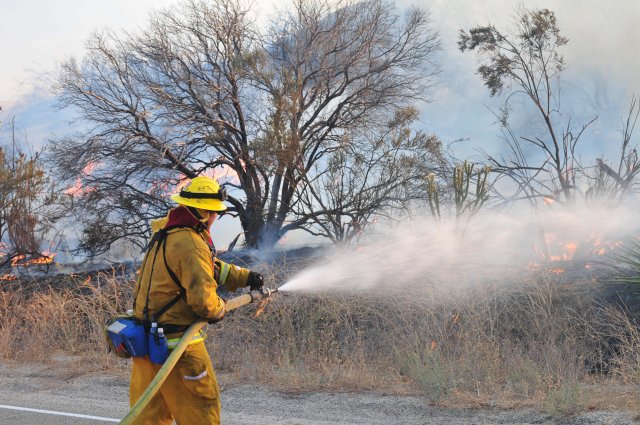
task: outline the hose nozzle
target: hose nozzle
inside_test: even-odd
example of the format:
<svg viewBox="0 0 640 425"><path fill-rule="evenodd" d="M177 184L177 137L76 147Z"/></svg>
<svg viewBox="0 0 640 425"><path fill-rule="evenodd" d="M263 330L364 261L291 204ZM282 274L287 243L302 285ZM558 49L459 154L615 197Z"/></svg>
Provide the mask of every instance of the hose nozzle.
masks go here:
<svg viewBox="0 0 640 425"><path fill-rule="evenodd" d="M237 297L230 299L225 302L226 310L230 311L241 306L268 298L275 292L277 292L277 289L273 290L264 287L259 290L250 291L249 293L245 293Z"/></svg>
<svg viewBox="0 0 640 425"><path fill-rule="evenodd" d="M250 290L251 297L253 302L268 298L274 293L278 291L278 289L271 289L264 287L263 287L259 289L261 290L251 291Z"/></svg>

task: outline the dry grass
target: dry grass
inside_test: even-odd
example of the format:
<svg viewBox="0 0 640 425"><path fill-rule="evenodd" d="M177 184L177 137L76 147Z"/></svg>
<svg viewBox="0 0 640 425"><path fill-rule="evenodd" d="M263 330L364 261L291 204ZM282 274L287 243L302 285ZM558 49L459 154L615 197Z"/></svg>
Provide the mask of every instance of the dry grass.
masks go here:
<svg viewBox="0 0 640 425"><path fill-rule="evenodd" d="M84 371L120 369L124 366L112 355L107 353L104 337L104 325L109 317L131 307L131 284L122 282L109 275L101 274L88 278L78 279L66 278L64 283L55 286L36 286L32 284L17 285L13 281L10 289L0 290L0 358L31 362L45 362L61 356L70 358L82 356Z"/></svg>
<svg viewBox="0 0 640 425"><path fill-rule="evenodd" d="M385 393L420 394L433 403L456 406L517 408L527 406L539 408L555 415L565 415L592 409L638 409L640 374L640 329L632 314L614 306L598 305L588 294L566 285L558 285L550 277L537 276L517 285L487 285L471 289L424 292L420 296L383 294L333 294L329 296L305 296L278 293L258 317L255 309L247 307L231 313L218 325L209 327L209 349L217 369L225 373L225 381L270 383L288 391L321 389L330 390L372 390ZM79 281L70 289L53 289L0 291L0 354L1 358L28 361L46 361L61 353L83 357L97 370L128 368L128 363L105 353L102 328L107 317L130 308L131 285L102 274L89 282Z"/></svg>
<svg viewBox="0 0 640 425"><path fill-rule="evenodd" d="M632 314L614 306L597 304L590 295L589 285L559 285L548 276L536 276L519 285L488 285L456 292L451 288L444 293L424 293L419 296L385 294L313 296L279 295L258 318L245 310L230 315L209 341L218 367L233 374L240 380L274 383L286 389L364 389L400 393L419 393L431 402L446 405L507 408L536 407L558 416L594 409L638 409L640 374L640 330ZM616 400L606 396L615 392L620 395Z"/></svg>

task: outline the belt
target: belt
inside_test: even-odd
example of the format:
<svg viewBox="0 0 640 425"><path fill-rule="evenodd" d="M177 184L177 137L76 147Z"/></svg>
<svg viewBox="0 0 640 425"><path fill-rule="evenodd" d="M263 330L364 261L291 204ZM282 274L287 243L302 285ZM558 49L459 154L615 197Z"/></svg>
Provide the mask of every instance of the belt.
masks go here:
<svg viewBox="0 0 640 425"><path fill-rule="evenodd" d="M189 325L179 325L163 323L157 323L157 327L163 329L165 335L170 334L182 333L186 331L189 327ZM151 322L147 320L142 320L137 318L133 318L135 322L144 326L147 331L151 328Z"/></svg>

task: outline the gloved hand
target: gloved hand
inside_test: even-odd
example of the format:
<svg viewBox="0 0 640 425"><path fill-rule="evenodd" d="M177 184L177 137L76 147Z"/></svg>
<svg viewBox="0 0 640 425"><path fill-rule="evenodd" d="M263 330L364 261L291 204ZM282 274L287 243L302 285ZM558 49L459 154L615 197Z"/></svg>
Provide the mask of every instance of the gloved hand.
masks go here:
<svg viewBox="0 0 640 425"><path fill-rule="evenodd" d="M208 319L208 323L211 324L217 323L223 319L226 313L226 305L223 301L223 307L221 311L219 312L217 316Z"/></svg>
<svg viewBox="0 0 640 425"><path fill-rule="evenodd" d="M262 275L256 272L252 271L250 271L247 282L247 286L249 286L250 290L254 291L255 290L259 290L263 287L264 283L264 279Z"/></svg>

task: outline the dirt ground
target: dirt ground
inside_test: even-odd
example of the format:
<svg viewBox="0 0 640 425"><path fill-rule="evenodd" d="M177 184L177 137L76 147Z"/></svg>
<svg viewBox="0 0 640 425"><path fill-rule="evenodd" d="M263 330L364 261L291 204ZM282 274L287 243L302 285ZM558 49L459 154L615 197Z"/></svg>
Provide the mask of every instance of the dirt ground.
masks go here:
<svg viewBox="0 0 640 425"><path fill-rule="evenodd" d="M531 411L500 411L436 408L417 397L397 396L363 393L284 393L265 386L247 385L224 385L225 377L220 376L222 384L223 423L228 425L279 424L320 425L335 424L351 425L360 424L445 424L449 425L478 424L606 424L611 425L640 423L634 419L632 414L621 412L593 412L569 418L557 418ZM128 411L128 394L126 374L85 373L81 364L77 364L73 367L62 367L58 365L18 365L0 363L0 422L15 425L40 424L86 424L112 422L125 416ZM27 408L96 416L103 419L72 418L48 413L18 410L14 408Z"/></svg>

